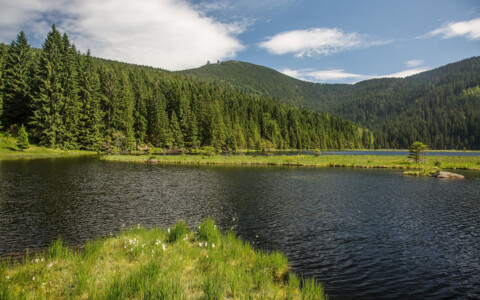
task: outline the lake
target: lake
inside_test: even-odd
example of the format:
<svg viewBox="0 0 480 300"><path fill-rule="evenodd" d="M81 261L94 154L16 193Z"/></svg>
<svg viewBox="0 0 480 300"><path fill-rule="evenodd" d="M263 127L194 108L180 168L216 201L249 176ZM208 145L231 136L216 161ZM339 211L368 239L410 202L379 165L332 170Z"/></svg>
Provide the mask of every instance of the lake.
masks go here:
<svg viewBox="0 0 480 300"><path fill-rule="evenodd" d="M480 172L458 171L466 176L466 180L443 180L431 178L405 177L401 171L391 170L291 167L172 166L109 162L84 157L17 161L0 161L0 256L16 255L28 249L42 249L60 236L71 245L80 245L88 239L117 233L123 228L140 224L147 227L171 225L180 220L185 220L192 226L207 216L212 216L223 230L231 229L260 248L280 250L286 254L297 274L317 277L333 299L464 298L480 298Z"/></svg>

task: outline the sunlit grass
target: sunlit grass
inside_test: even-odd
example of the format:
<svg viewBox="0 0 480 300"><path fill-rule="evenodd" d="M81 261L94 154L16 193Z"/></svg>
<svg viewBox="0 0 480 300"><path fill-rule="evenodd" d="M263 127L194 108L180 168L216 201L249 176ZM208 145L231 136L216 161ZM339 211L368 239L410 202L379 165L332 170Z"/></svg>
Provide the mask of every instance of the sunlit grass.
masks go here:
<svg viewBox="0 0 480 300"><path fill-rule="evenodd" d="M7 136L0 132L0 160L32 159L39 158L61 157L65 157L87 155L93 155L97 154L96 152L79 150L69 150L53 149L49 148L41 147L31 144L29 148L22 151L19 150L16 144L16 139L10 136Z"/></svg>
<svg viewBox="0 0 480 300"><path fill-rule="evenodd" d="M231 232L222 234L211 219L206 219L198 225L198 231L191 231L185 223L181 222L166 230L157 228L147 230L140 226L122 232L116 236L88 242L83 250L72 250L59 239L46 250L31 257L27 256L20 262L3 261L0 265L0 299L226 299L321 299L326 298L321 285L313 279L302 281L292 272L285 256L277 251L269 253L253 249L250 244L238 238Z"/></svg>
<svg viewBox="0 0 480 300"><path fill-rule="evenodd" d="M373 168L381 168L407 170L422 170L437 171L443 169L453 169L480 170L480 152L479 156L469 157L453 157L447 156L427 157L425 163L415 163L408 159L406 155L402 156L362 155L323 155L317 156L311 155L283 156L252 156L248 155L238 156L231 156L219 155L213 156L191 155L161 155L153 157L160 163L165 164L222 165L261 165L284 166L334 167ZM145 162L150 158L147 156L117 155L110 155L108 156L102 156L101 159L109 161L141 162Z"/></svg>

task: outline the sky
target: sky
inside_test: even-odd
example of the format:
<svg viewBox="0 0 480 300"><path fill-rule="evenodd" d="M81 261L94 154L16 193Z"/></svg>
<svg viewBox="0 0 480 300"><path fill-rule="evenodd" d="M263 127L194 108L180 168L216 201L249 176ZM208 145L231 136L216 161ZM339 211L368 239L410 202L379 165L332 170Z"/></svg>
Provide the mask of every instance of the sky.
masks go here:
<svg viewBox="0 0 480 300"><path fill-rule="evenodd" d="M31 45L40 49L53 22L61 32L66 32L77 48L84 54L89 48L93 56L160 68L173 71L199 67L209 62L240 60L272 68L290 76L309 81L325 83L353 83L372 78L391 77L404 77L474 56L480 55L480 0L117 0L0 0L0 41L10 45L20 31L24 31Z"/></svg>

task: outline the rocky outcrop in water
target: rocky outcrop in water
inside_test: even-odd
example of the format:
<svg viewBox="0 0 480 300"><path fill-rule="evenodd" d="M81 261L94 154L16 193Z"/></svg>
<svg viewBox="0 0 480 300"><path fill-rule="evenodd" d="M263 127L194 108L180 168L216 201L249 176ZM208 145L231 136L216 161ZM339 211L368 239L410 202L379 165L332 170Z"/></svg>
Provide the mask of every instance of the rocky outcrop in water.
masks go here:
<svg viewBox="0 0 480 300"><path fill-rule="evenodd" d="M433 177L439 178L456 179L464 179L465 177L465 176L458 174L450 172L445 172L441 171L434 174Z"/></svg>

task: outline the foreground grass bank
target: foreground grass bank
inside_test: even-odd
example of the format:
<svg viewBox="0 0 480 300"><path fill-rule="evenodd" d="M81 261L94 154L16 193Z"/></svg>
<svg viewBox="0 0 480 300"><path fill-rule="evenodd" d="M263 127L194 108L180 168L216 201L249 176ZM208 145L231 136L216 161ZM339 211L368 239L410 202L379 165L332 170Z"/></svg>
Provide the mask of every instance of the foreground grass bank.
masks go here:
<svg viewBox="0 0 480 300"><path fill-rule="evenodd" d="M321 155L317 156L309 155L287 156L252 156L248 155L238 156L233 156L217 155L213 156L191 155L164 155L152 156L142 155L138 156L130 155L110 155L101 157L102 160L113 161L138 162L146 162L148 161L166 164L207 164L230 165L262 165L295 166L331 167L383 168L410 170L422 170L435 171L441 169L451 169L480 170L480 153L478 157L451 157L445 156L427 157L425 163L415 163L411 161L405 156L358 155Z"/></svg>
<svg viewBox="0 0 480 300"><path fill-rule="evenodd" d="M17 146L17 139L0 133L0 160L32 159L39 158L64 157L76 156L85 155L93 155L97 154L96 152L77 150L66 150L54 149L36 146L37 145L32 145L27 149L20 151Z"/></svg>
<svg viewBox="0 0 480 300"><path fill-rule="evenodd" d="M303 282L291 272L287 260L283 254L276 252L268 253L254 249L247 243L236 237L233 233L221 234L211 219L207 219L199 225L197 232L190 231L185 223L181 222L171 229L146 229L140 226L111 237L87 243L84 249L75 251L64 246L59 239L46 251L33 257L26 257L23 263L15 263L3 262L0 266L0 299L63 299L67 298L84 299L222 299L326 299L322 287L312 279Z"/></svg>

